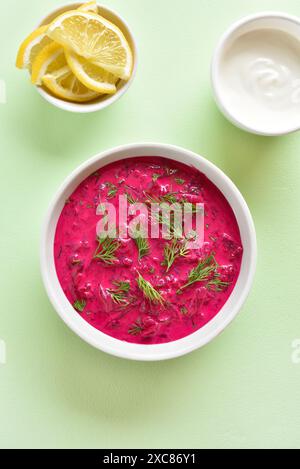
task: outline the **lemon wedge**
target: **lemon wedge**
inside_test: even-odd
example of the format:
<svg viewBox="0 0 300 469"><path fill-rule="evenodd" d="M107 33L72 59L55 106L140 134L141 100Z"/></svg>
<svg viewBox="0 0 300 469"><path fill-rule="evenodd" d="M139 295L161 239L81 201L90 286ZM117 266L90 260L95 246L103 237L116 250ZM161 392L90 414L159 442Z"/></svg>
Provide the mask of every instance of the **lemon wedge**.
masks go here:
<svg viewBox="0 0 300 469"><path fill-rule="evenodd" d="M50 38L64 47L73 51L103 69L124 80L129 80L132 71L133 59L131 50L129 45L123 34L117 26L95 13L75 10L71 10L64 13L54 20L49 27L47 33Z"/></svg>
<svg viewBox="0 0 300 469"><path fill-rule="evenodd" d="M42 79L44 75L49 74L56 71L61 68L66 66L67 64L63 48L59 45L53 42L52 42L43 48L35 58L32 65L31 80L33 84L38 85L42 85Z"/></svg>
<svg viewBox="0 0 300 469"><path fill-rule="evenodd" d="M68 65L50 74L46 74L42 79L42 82L55 96L68 101L77 102L87 102L99 97L99 93L88 89L78 80L70 69Z"/></svg>
<svg viewBox="0 0 300 469"><path fill-rule="evenodd" d="M35 58L45 45L49 44L53 41L45 34L48 28L48 24L40 27L34 31L24 40L19 49L17 56L16 62L16 66L21 69L24 68L28 68L30 71L33 62Z"/></svg>
<svg viewBox="0 0 300 469"><path fill-rule="evenodd" d="M32 62L33 62L37 54L43 49L45 45L50 44L52 41L46 34L49 25L43 25L38 28L34 31L24 40L19 49L17 56L16 62L16 66L21 69L27 68L31 71ZM89 11L97 13L98 9L97 5L96 0L92 0L94 1L87 2L81 5L77 10L84 11Z"/></svg>
<svg viewBox="0 0 300 469"><path fill-rule="evenodd" d="M32 72L31 79L33 84L40 85L44 84L55 96L69 101L80 102L90 101L100 95L96 92L85 87L76 77L68 66L63 48L59 45L53 42L45 46L36 57L32 65Z"/></svg>
<svg viewBox="0 0 300 469"><path fill-rule="evenodd" d="M65 56L68 64L70 68L74 74L86 87L99 93L112 94L116 93L116 87L115 85L118 80L116 76L108 72L70 50L65 50Z"/></svg>

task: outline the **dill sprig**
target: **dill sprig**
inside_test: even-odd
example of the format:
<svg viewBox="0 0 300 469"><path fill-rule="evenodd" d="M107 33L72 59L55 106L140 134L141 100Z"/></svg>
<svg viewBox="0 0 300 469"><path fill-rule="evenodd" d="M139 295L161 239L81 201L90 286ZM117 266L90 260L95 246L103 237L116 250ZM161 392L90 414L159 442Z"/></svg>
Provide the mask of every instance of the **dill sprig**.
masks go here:
<svg viewBox="0 0 300 469"><path fill-rule="evenodd" d="M188 255L189 251L186 246L187 242L187 240L180 241L175 238L173 238L171 242L166 244L164 248L164 260L162 265L166 265L166 271L168 272L171 267L176 259L179 257L185 257Z"/></svg>
<svg viewBox="0 0 300 469"><path fill-rule="evenodd" d="M139 260L143 257L149 254L150 250L150 246L148 241L146 238L139 236L138 237L134 239L138 249L138 256Z"/></svg>
<svg viewBox="0 0 300 469"><path fill-rule="evenodd" d="M146 203L159 203L157 204L164 203L168 203L172 204L177 202L177 200L176 196L177 192L170 192L162 195L156 196L144 191L144 195L146 198Z"/></svg>
<svg viewBox="0 0 300 469"><path fill-rule="evenodd" d="M138 258L139 260L143 257L149 254L150 250L150 245L148 240L146 237L146 233L141 228L141 223L138 223L134 232L133 231L134 236L134 240L138 249Z"/></svg>
<svg viewBox="0 0 300 469"><path fill-rule="evenodd" d="M83 299L81 300L77 299L73 304L73 306L77 311L82 312L83 312L84 309L86 305L86 301Z"/></svg>
<svg viewBox="0 0 300 469"><path fill-rule="evenodd" d="M184 211L185 209L186 213L197 213L202 210L202 206L198 207L195 203L187 201L186 199L182 199L179 203L183 206L184 206Z"/></svg>
<svg viewBox="0 0 300 469"><path fill-rule="evenodd" d="M126 192L125 193L126 197L129 204L134 204L138 202L130 193Z"/></svg>
<svg viewBox="0 0 300 469"><path fill-rule="evenodd" d="M107 182L106 185L106 187L108 187L107 197L109 198L113 198L116 194L118 189L116 188L118 187L110 182Z"/></svg>
<svg viewBox="0 0 300 469"><path fill-rule="evenodd" d="M122 306L126 306L129 304L129 300L128 295L130 288L130 282L128 281L114 281L113 284L116 288L114 289L107 289L108 293L110 294L113 301L117 304Z"/></svg>
<svg viewBox="0 0 300 469"><path fill-rule="evenodd" d="M176 180L177 184L182 185L185 183L185 180L181 178L175 178L175 182Z"/></svg>
<svg viewBox="0 0 300 469"><path fill-rule="evenodd" d="M186 315L188 314L188 310L185 306L181 306L180 309L181 314L185 316Z"/></svg>
<svg viewBox="0 0 300 469"><path fill-rule="evenodd" d="M159 209L159 211L154 214L154 218L156 222L167 227L168 229L168 233L169 237L177 237L176 232L178 227L175 227L174 219L174 215L172 212L169 217L167 214L163 213L163 210ZM166 194L162 196L156 196L148 193L144 190L144 195L146 198L146 203L149 208L151 204L162 204L160 203L178 204L177 200L174 194L176 194L175 192L171 192ZM181 236L181 231L178 235Z"/></svg>
<svg viewBox="0 0 300 469"><path fill-rule="evenodd" d="M135 336L140 334L144 328L143 324L142 323L141 319L138 319L129 327L128 332L128 333Z"/></svg>
<svg viewBox="0 0 300 469"><path fill-rule="evenodd" d="M161 177L161 174L157 173L153 173L152 176L152 181L154 182L158 181L156 180Z"/></svg>
<svg viewBox="0 0 300 469"><path fill-rule="evenodd" d="M114 238L106 237L102 238L98 237L97 239L98 241L98 245L95 252L93 256L94 259L99 259L106 263L107 264L113 264L117 259L115 256L115 252L117 251L120 246L120 242L116 239Z"/></svg>
<svg viewBox="0 0 300 469"><path fill-rule="evenodd" d="M197 282L207 282L206 287L210 289L214 289L216 291L220 291L224 288L229 285L228 282L222 282L220 279L220 275L217 270L219 266L215 259L214 255L212 254L205 258L200 261L196 267L191 270L188 276L188 282L177 290L177 293L180 294L182 290L191 285Z"/></svg>
<svg viewBox="0 0 300 469"><path fill-rule="evenodd" d="M172 204L177 202L177 197L175 196L176 192L171 192L166 194L161 197L163 202L166 202Z"/></svg>
<svg viewBox="0 0 300 469"><path fill-rule="evenodd" d="M214 278L210 280L207 284L207 288L210 290L218 292L223 291L223 289L229 286L229 282L223 281L220 280L220 274L216 273Z"/></svg>
<svg viewBox="0 0 300 469"><path fill-rule="evenodd" d="M151 302L155 303L156 304L163 304L165 300L164 299L162 295L156 290L150 282L144 279L140 273L137 279L137 282L138 286L143 293L145 297L146 298Z"/></svg>
<svg viewBox="0 0 300 469"><path fill-rule="evenodd" d="M216 271L218 265L215 260L215 259L212 253L211 255L207 257L200 261L196 267L191 270L188 276L188 282L178 290L182 290L196 282L201 282L209 280Z"/></svg>
<svg viewBox="0 0 300 469"><path fill-rule="evenodd" d="M185 199L177 200L176 196L177 192L171 192L160 196L156 196L144 191L144 195L146 199L145 203L149 206L152 204L158 204L167 203L173 206L169 217L162 209L162 207L155 213L153 218L161 225L166 226L168 230L168 234L169 238L178 238L182 236L182 224L179 226L175 224L175 213L181 212L182 213L189 213L193 214L197 213L202 209L194 203L189 202Z"/></svg>

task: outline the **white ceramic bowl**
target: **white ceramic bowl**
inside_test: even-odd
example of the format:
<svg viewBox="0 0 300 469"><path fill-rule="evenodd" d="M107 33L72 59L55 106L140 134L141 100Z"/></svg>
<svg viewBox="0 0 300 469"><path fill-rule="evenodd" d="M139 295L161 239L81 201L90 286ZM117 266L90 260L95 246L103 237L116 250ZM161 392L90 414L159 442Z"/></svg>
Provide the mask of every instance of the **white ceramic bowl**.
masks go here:
<svg viewBox="0 0 300 469"><path fill-rule="evenodd" d="M126 82L120 79L117 85L117 92L113 95L105 95L91 102L85 103L76 103L65 101L54 96L44 87L37 86L36 88L41 96L47 101L57 107L64 110L79 113L88 113L98 111L112 104L120 98L129 88L135 78L137 66L137 48L135 39L128 25L124 19L114 11L107 7L99 4L98 9L99 13L105 18L118 26L121 31L122 31L130 46L133 54L133 68L131 78ZM39 26L46 24L48 24L59 15L69 10L76 9L85 2L79 2L77 3L73 3L62 6L48 14L39 24Z"/></svg>
<svg viewBox="0 0 300 469"><path fill-rule="evenodd" d="M183 355L208 343L222 331L233 319L241 308L249 292L254 275L256 263L256 236L253 221L246 203L239 191L229 178L219 169L206 159L192 152L172 145L149 143L141 143L117 147L99 154L85 162L72 172L58 190L50 206L43 225L41 241L41 270L45 288L54 307L60 316L71 329L84 340L95 347L110 354L129 359L150 361L167 359ZM67 299L61 287L56 273L54 259L54 239L57 222L66 200L86 177L100 168L112 162L135 156L163 156L196 167L208 177L222 192L234 211L239 227L244 250L240 274L233 291L226 303L216 316L203 327L192 334L176 341L155 345L143 345L125 342L107 335L93 327L82 318L73 308Z"/></svg>
<svg viewBox="0 0 300 469"><path fill-rule="evenodd" d="M266 121L265 127L254 126L244 122L242 118L235 112L231 108L222 88L222 75L220 65L223 57L230 45L241 35L254 30L263 29L271 29L286 32L293 36L299 40L300 34L300 18L283 13L282 12L262 12L245 17L232 24L225 32L220 39L215 49L212 60L211 71L211 75L212 87L216 103L221 111L228 120L238 127L249 132L261 135L271 136L282 135L290 133L300 129L300 115L298 125L291 125L284 118L280 127L276 126L273 130Z"/></svg>

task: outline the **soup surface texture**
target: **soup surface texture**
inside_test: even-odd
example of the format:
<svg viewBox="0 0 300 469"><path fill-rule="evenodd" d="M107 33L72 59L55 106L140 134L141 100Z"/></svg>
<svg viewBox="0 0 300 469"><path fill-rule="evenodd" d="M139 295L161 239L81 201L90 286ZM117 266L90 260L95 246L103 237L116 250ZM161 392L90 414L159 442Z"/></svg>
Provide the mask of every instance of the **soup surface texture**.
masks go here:
<svg viewBox="0 0 300 469"><path fill-rule="evenodd" d="M66 202L57 224L54 246L55 265L59 281L66 296L76 311L91 325L104 333L124 341L145 344L155 344L169 342L185 337L202 327L218 313L232 292L239 274L243 252L238 225L232 209L220 190L203 174L194 168L162 157L142 157L130 158L107 165L89 176L80 184ZM151 202L179 203L188 202L193 211L197 212L199 204L203 204L204 224L204 243L196 249L188 249L185 239L178 239L170 228L174 239L122 237L118 231L115 239L98 237L96 227L103 215L99 213L99 203L110 202L119 214L119 195L125 196L129 206L136 202L144 202L148 208Z"/></svg>

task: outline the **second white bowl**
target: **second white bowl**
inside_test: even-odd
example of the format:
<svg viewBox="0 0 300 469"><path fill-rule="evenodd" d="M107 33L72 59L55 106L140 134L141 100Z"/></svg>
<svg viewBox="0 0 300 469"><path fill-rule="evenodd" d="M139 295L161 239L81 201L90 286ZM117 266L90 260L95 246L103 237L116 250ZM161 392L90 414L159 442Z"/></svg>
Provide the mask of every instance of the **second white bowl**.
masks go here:
<svg viewBox="0 0 300 469"><path fill-rule="evenodd" d="M219 108L226 118L238 127L249 132L261 135L272 136L286 134L300 129L300 115L297 123L290 121L283 116L276 124L271 124L269 119L261 119L259 114L256 119L245 119L246 114L238 112L234 107L225 87L221 86L225 83L221 65L226 53L233 43L238 41L241 36L250 32L258 30L271 30L284 32L298 40L300 36L300 18L279 12L262 12L247 16L233 23L225 32L220 39L214 51L211 68L211 77L213 93L217 104ZM236 74L240 71L236 69Z"/></svg>

